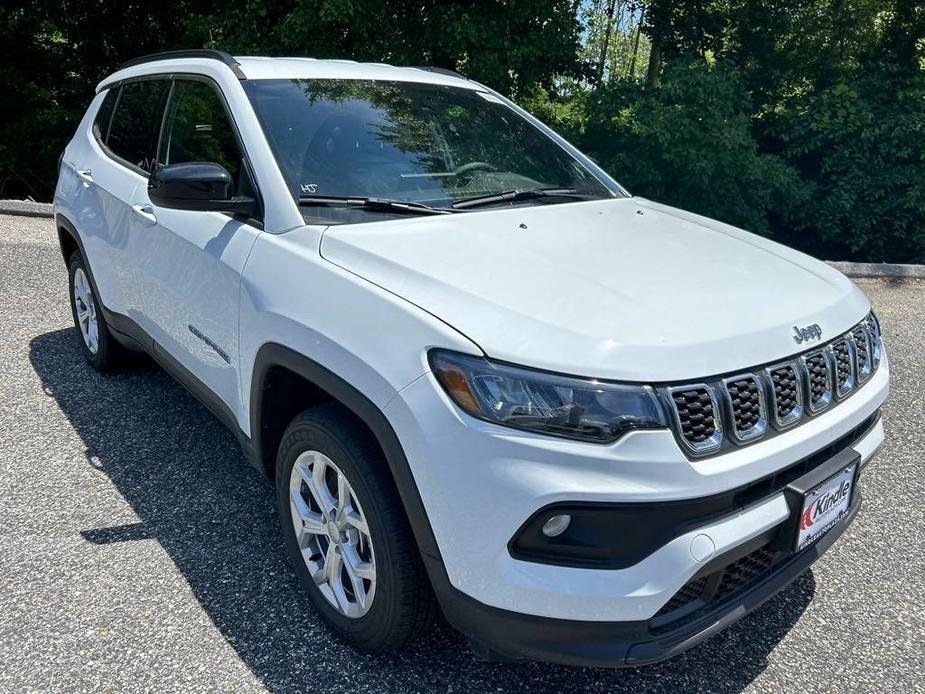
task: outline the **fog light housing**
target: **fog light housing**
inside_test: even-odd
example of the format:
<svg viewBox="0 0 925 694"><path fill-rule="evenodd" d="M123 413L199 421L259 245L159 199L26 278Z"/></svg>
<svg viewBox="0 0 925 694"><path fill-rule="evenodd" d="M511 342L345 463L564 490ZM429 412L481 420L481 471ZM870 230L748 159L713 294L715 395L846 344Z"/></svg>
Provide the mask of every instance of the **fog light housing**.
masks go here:
<svg viewBox="0 0 925 694"><path fill-rule="evenodd" d="M542 533L547 537L556 537L562 534L568 527L571 522L571 515L567 514L559 514L551 517L542 527Z"/></svg>

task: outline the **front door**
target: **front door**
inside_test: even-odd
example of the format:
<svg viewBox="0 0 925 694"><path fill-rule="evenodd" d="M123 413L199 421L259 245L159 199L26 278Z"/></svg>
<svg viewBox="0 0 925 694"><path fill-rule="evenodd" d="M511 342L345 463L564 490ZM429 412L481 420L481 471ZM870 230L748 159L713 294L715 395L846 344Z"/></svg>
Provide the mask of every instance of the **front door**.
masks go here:
<svg viewBox="0 0 925 694"><path fill-rule="evenodd" d="M224 213L177 210L153 206L143 185L136 191L135 207L149 215L147 230L135 236L137 257L145 288L141 308L145 328L155 340L155 349L175 367L179 365L214 393L235 417L239 416L241 402L238 373L238 330L241 271L260 230L258 221L236 218ZM233 176L236 194L254 196L249 170L232 121L217 87L206 79L175 79L161 130L157 167L186 162L213 162L223 165Z"/></svg>

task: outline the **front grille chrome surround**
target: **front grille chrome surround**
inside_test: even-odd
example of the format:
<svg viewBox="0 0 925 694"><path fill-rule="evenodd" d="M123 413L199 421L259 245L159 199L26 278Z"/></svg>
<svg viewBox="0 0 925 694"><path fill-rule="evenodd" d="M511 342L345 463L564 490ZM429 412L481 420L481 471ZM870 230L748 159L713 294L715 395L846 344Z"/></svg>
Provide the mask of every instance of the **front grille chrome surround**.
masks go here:
<svg viewBox="0 0 925 694"><path fill-rule="evenodd" d="M767 427L768 418L765 400L764 386L756 375L749 373L744 373L723 380L723 393L730 424L729 430L732 436L739 442L745 442L762 437Z"/></svg>
<svg viewBox="0 0 925 694"><path fill-rule="evenodd" d="M817 414L827 409L833 400L833 369L829 349L818 349L800 356L800 362L804 375L806 387L806 399L807 409L810 414Z"/></svg>
<svg viewBox="0 0 925 694"><path fill-rule="evenodd" d="M801 372L796 363L790 362L783 362L767 367L764 371L764 376L768 385L771 417L774 426L779 430L783 430L796 424L802 417L804 412L803 381Z"/></svg>
<svg viewBox="0 0 925 694"><path fill-rule="evenodd" d="M671 403L671 410L680 440L694 455L702 455L719 449L723 439L723 424L718 401L713 387L703 382L675 387L669 387L666 392Z"/></svg>
<svg viewBox="0 0 925 694"><path fill-rule="evenodd" d="M868 329L863 324L856 327L851 333L851 337L855 348L856 378L859 385L864 383L869 378L873 371L873 361L872 357L873 349L873 341Z"/></svg>
<svg viewBox="0 0 925 694"><path fill-rule="evenodd" d="M657 387L661 398L670 412L675 436L689 458L716 454L733 446L748 445L803 423L849 397L874 375L883 355L878 323L872 313L847 332L785 360L729 375L683 384L664 384Z"/></svg>
<svg viewBox="0 0 925 694"><path fill-rule="evenodd" d="M863 323L866 327L871 339L872 371L878 368L882 355L882 349L881 330L879 322L875 315L872 311Z"/></svg>
<svg viewBox="0 0 925 694"><path fill-rule="evenodd" d="M838 398L843 398L855 388L856 382L855 370L856 356L853 340L851 340L849 334L834 341L827 347L833 370L835 394Z"/></svg>

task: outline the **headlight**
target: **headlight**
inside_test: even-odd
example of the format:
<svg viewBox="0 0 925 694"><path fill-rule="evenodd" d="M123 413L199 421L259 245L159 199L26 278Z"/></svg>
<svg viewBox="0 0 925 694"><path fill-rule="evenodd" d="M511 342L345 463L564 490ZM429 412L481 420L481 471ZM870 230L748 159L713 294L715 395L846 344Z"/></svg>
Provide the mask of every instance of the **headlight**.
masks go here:
<svg viewBox="0 0 925 694"><path fill-rule="evenodd" d="M429 354L431 367L438 380L454 402L470 415L502 425L549 435L602 443L614 441L631 428L667 428L667 422L653 389L649 386L617 384L569 377L493 361L483 358L442 350L432 350Z"/></svg>

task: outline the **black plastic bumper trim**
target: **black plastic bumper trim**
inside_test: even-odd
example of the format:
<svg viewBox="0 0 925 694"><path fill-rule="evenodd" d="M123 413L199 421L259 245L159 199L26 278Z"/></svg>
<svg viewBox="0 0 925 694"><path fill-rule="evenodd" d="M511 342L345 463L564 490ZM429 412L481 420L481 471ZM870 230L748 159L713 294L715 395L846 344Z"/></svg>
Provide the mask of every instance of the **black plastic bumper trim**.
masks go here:
<svg viewBox="0 0 925 694"><path fill-rule="evenodd" d="M861 505L861 493L856 493L848 514L843 521L810 547L777 564L773 570L746 590L675 631L653 638L648 620L619 622L596 622L556 619L523 614L486 605L441 582L435 582L435 588L445 615L452 626L469 635L476 652L491 660L541 660L569 665L613 668L651 664L674 656L706 640L751 612L782 590L799 576L836 541L854 519ZM431 574L441 570L429 561Z"/></svg>
<svg viewBox="0 0 925 694"><path fill-rule="evenodd" d="M536 511L523 523L508 543L508 550L513 559L568 567L619 570L635 565L672 540L693 529L729 516L784 491L795 481L811 472L829 468L832 458L844 454L856 454L852 446L872 431L880 419L879 409L833 443L778 471L742 486L714 495L689 499L652 502L555 502ZM572 522L567 530L559 536L547 539L540 530L548 518L560 514L572 515ZM625 528L634 528L632 533L625 532Z"/></svg>

